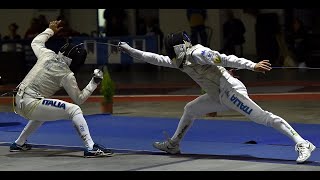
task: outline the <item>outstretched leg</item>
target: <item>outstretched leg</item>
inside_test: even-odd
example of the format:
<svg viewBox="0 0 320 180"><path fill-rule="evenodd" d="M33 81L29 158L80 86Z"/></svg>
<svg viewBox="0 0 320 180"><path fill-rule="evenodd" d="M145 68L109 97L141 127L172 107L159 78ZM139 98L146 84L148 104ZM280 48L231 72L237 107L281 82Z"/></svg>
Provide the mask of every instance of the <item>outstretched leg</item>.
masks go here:
<svg viewBox="0 0 320 180"><path fill-rule="evenodd" d="M235 110L244 115L251 120L257 123L262 124L266 126L272 127L288 137L293 140L296 144L296 150L298 151L299 155L297 162L304 162L310 157L311 153L315 148L315 146L301 137L298 132L296 132L294 128L287 123L284 119L272 113L262 109L262 108L249 98L247 91L243 84L238 80L234 78L234 83L238 83L238 87L241 86L240 88L233 88L231 87L224 90L221 99L221 101L231 109Z"/></svg>

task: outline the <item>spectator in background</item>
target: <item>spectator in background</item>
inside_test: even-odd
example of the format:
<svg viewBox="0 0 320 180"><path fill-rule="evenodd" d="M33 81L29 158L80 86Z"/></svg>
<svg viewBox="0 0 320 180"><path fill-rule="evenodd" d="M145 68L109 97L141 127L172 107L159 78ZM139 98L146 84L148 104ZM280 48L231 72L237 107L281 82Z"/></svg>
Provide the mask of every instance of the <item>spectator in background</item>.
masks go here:
<svg viewBox="0 0 320 180"><path fill-rule="evenodd" d="M231 10L227 10L226 15L227 17L227 21L223 24L223 34L224 44L222 50L221 48L221 52L228 54L238 55L242 56L242 49L240 50L240 54L236 54L236 46L239 45L241 46L245 41L244 34L246 31L245 27L243 23L240 19L234 17L233 11Z"/></svg>
<svg viewBox="0 0 320 180"><path fill-rule="evenodd" d="M42 32L41 30L40 21L38 18L32 18L30 23L30 27L27 30L24 36L25 39L32 39L38 35L38 34Z"/></svg>
<svg viewBox="0 0 320 180"><path fill-rule="evenodd" d="M157 35L159 38L159 51L161 52L163 48L163 41L164 35L161 29L160 28L159 21L157 18L149 16L144 16L146 17L141 17L137 19L137 29L136 34L139 35Z"/></svg>
<svg viewBox="0 0 320 180"><path fill-rule="evenodd" d="M159 37L159 42L160 40L159 44L160 48L159 50L162 51L163 45L163 41L164 35L162 31L159 26L158 20L155 18L150 17L146 17L145 22L146 20L146 34L144 35L155 35Z"/></svg>
<svg viewBox="0 0 320 180"><path fill-rule="evenodd" d="M142 17L137 17L136 22L136 35L145 35L147 32L146 23L144 18Z"/></svg>
<svg viewBox="0 0 320 180"><path fill-rule="evenodd" d="M197 44L199 43L205 46L208 46L208 36L206 31L205 22L207 18L207 13L206 9L187 9L187 18L189 22L191 30L191 40L192 44Z"/></svg>
<svg viewBox="0 0 320 180"><path fill-rule="evenodd" d="M106 9L104 12L104 13L106 36L124 36L128 35L128 31L126 25L123 23L126 21L127 15L124 9Z"/></svg>
<svg viewBox="0 0 320 180"><path fill-rule="evenodd" d="M11 23L8 27L9 32L8 35L4 36L3 39L5 41L16 40L20 40L21 38L21 37L17 32L19 28L19 26L15 23ZM23 51L22 50L22 45L20 43L16 42L7 42L2 44L2 51L9 52Z"/></svg>
<svg viewBox="0 0 320 180"><path fill-rule="evenodd" d="M9 34L3 37L5 38L2 39L7 40L20 40L21 38L21 37L17 32L17 31L19 28L19 27L16 23L12 23L8 26L9 32Z"/></svg>
<svg viewBox="0 0 320 180"><path fill-rule="evenodd" d="M299 67L306 67L306 44L307 32L302 21L298 18L295 18L293 21L292 26L289 32L288 33L286 40L287 42L288 50L292 52L293 56L293 57L295 61Z"/></svg>
<svg viewBox="0 0 320 180"><path fill-rule="evenodd" d="M47 20L45 15L41 14L38 16L39 21L40 31L43 32L48 26L49 25L48 20Z"/></svg>

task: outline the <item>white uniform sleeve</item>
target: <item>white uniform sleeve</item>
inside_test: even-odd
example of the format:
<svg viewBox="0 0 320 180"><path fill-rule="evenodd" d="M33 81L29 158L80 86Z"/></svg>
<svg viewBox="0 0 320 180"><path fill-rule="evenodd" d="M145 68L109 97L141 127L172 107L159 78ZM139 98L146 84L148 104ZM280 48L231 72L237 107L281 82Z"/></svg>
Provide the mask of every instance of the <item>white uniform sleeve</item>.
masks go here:
<svg viewBox="0 0 320 180"><path fill-rule="evenodd" d="M234 55L229 55L221 54L206 47L202 47L204 48L199 48L195 50L192 52L192 56L193 60L200 64L211 64L219 66L235 68L241 69L245 69L254 70L256 63L250 60L244 58L240 58Z"/></svg>
<svg viewBox="0 0 320 180"><path fill-rule="evenodd" d="M91 80L85 88L81 91L78 86L74 73L70 73L70 74L66 76L62 79L61 86L64 87L64 88L75 104L76 104L80 105L84 103L97 87L97 84L94 83L93 78Z"/></svg>
<svg viewBox="0 0 320 180"><path fill-rule="evenodd" d="M173 68L177 68L176 66L168 56L161 55L154 53L148 52L144 52L142 55L142 60L148 63L155 65L167 67Z"/></svg>
<svg viewBox="0 0 320 180"><path fill-rule="evenodd" d="M35 55L36 55L37 59L40 59L40 57L44 57L46 53L53 53L55 52L45 47L45 43L49 40L48 39L54 35L54 31L52 29L48 28L46 30L36 36L31 43L31 46Z"/></svg>
<svg viewBox="0 0 320 180"><path fill-rule="evenodd" d="M134 48L130 48L130 50L131 56L138 59L154 65L168 67L173 68L177 68L176 66L168 56L160 55L155 53L142 51Z"/></svg>

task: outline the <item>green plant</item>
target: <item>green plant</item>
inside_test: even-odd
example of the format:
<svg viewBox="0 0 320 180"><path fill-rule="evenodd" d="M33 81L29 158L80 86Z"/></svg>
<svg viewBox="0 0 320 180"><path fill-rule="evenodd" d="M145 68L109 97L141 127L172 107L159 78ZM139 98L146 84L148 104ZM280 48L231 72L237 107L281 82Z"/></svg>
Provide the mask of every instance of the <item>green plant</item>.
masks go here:
<svg viewBox="0 0 320 180"><path fill-rule="evenodd" d="M101 83L101 92L104 98L104 102L107 103L113 103L113 97L115 93L115 84L113 80L112 80L110 75L107 69L108 68L104 68L104 72L103 79Z"/></svg>

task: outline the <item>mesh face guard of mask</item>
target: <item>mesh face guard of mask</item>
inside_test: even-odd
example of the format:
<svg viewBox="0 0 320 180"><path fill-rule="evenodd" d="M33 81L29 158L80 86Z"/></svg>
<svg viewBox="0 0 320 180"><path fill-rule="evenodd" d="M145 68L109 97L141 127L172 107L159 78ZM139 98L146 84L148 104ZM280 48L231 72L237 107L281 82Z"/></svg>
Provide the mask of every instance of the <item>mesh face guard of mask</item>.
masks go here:
<svg viewBox="0 0 320 180"><path fill-rule="evenodd" d="M176 55L178 54L175 53L174 46L182 44L186 44L191 45L191 41L188 35L185 31L178 31L180 32L172 33L168 34L165 38L164 40L164 44L166 53L171 59L176 58Z"/></svg>
<svg viewBox="0 0 320 180"><path fill-rule="evenodd" d="M60 48L59 52L65 56L71 59L72 60L70 66L71 72L72 70L75 74L79 69L82 65L83 65L85 61L87 56L87 51L82 47L83 43L82 43L75 45L70 43L66 43L65 45Z"/></svg>

